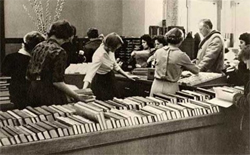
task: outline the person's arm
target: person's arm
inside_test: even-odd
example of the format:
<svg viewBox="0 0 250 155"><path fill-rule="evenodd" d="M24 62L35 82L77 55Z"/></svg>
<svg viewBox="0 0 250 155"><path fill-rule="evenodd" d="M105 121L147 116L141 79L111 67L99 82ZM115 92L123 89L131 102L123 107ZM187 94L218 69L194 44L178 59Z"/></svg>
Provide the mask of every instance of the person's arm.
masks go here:
<svg viewBox="0 0 250 155"><path fill-rule="evenodd" d="M114 70L116 71L127 78L131 80L135 81L135 78L137 77L133 76L133 77L129 75L121 69L121 68L117 63L115 60L115 58L114 54L112 54L112 58L114 62Z"/></svg>
<svg viewBox="0 0 250 155"><path fill-rule="evenodd" d="M238 93L234 95L233 100L233 104L237 107L243 111L247 110L248 108L249 110L250 98L250 93L249 93L246 95L239 93Z"/></svg>
<svg viewBox="0 0 250 155"><path fill-rule="evenodd" d="M152 60L153 62L154 56L154 55L150 56L147 60L148 65Z"/></svg>
<svg viewBox="0 0 250 155"><path fill-rule="evenodd" d="M139 78L139 77L132 75L134 76L131 76L129 75L120 68L120 69L116 71L118 72L125 77L131 80L136 81L134 80Z"/></svg>
<svg viewBox="0 0 250 155"><path fill-rule="evenodd" d="M53 84L56 88L60 90L66 95L71 97L76 101L82 100L81 99L80 95L79 95L72 90L68 88L68 86L63 82L64 78L64 73L66 65L67 57L66 51L62 50L64 51L54 52L59 54L55 56L54 60L54 64L52 70L52 80Z"/></svg>
<svg viewBox="0 0 250 155"><path fill-rule="evenodd" d="M73 98L77 101L81 100L80 96L72 90L68 88L68 86L63 82L53 82L53 85L57 88L63 92L67 95Z"/></svg>
<svg viewBox="0 0 250 155"><path fill-rule="evenodd" d="M93 62L91 64L91 66L90 66L84 79L83 89L89 88L88 87L91 82L97 71L100 67L102 63L102 55L98 56L98 55L94 57L93 58Z"/></svg>
<svg viewBox="0 0 250 155"><path fill-rule="evenodd" d="M181 66L183 66L183 68L193 73L194 74L198 74L200 70L198 66L191 62L190 58L189 57L186 53L183 52L182 55L181 62Z"/></svg>
<svg viewBox="0 0 250 155"><path fill-rule="evenodd" d="M213 38L211 42L208 46L205 52L205 54L201 61L198 65L198 66L200 69L200 71L207 71L207 69L211 67L216 61L219 55L222 50L223 46L222 40L218 37L214 37L216 38Z"/></svg>
<svg viewBox="0 0 250 155"><path fill-rule="evenodd" d="M249 80L247 86L245 86L245 88L244 93L246 94L239 93L235 94L233 98L233 102L235 106L242 110L242 111L249 110L250 98L250 82Z"/></svg>

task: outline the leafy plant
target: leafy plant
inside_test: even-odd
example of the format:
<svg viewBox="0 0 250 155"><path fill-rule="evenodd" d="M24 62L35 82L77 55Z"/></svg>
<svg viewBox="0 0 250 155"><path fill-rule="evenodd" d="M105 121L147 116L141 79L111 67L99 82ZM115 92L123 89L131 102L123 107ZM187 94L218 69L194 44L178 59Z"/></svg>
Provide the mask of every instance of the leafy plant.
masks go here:
<svg viewBox="0 0 250 155"><path fill-rule="evenodd" d="M45 7L45 9L43 9L43 5L42 1L45 2L45 0L28 0L30 5L32 9L31 11L34 12L34 16L33 17L29 9L23 3L23 7L24 9L27 13L29 17L35 25L36 26L38 31L45 34L47 30L51 23L56 21L60 18L65 2L65 0L57 0L56 6L55 8L55 12L53 18L53 22L52 20L52 16L50 10L50 0L46 0Z"/></svg>

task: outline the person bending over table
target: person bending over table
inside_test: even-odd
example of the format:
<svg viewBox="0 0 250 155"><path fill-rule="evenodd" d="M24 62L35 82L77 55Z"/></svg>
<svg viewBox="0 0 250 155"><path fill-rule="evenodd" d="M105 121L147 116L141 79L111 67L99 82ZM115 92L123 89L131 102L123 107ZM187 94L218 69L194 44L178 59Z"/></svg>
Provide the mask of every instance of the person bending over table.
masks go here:
<svg viewBox="0 0 250 155"><path fill-rule="evenodd" d="M36 106L58 104L64 104L68 103L67 96L71 97L75 101L80 101L84 99L79 95L70 89L64 82L64 74L67 63L67 54L65 50L60 46L69 41L71 36L73 35L73 31L70 23L64 20L60 20L52 24L47 34L48 38L46 41L42 42L35 47L32 52L32 56L27 70L26 76L31 82L30 89L29 87L28 93L29 101L31 106Z"/></svg>
<svg viewBox="0 0 250 155"><path fill-rule="evenodd" d="M97 49L92 58L92 64L88 70L86 75L84 79L84 82L83 89L87 88L90 84L91 82L91 88L94 94L98 100L108 100L113 99L113 97L117 96L117 92L115 84L115 79L114 70L118 72L124 76L132 80L134 80L133 78L123 71L120 67L116 62L114 54L115 51L122 46L123 42L121 38L118 34L113 32L113 33L108 34L103 40L103 42L98 49Z"/></svg>

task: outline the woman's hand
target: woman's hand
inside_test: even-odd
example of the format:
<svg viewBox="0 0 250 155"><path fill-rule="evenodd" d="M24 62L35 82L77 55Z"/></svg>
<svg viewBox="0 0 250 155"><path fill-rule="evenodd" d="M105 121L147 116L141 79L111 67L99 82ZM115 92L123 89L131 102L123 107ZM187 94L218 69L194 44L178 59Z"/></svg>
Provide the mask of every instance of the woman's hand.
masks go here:
<svg viewBox="0 0 250 155"><path fill-rule="evenodd" d="M136 66L135 64L136 68L142 68L140 64L136 64Z"/></svg>
<svg viewBox="0 0 250 155"><path fill-rule="evenodd" d="M140 78L141 77L139 77L135 75L127 75L127 78L133 81L135 81Z"/></svg>
<svg viewBox="0 0 250 155"><path fill-rule="evenodd" d="M131 56L133 57L135 55L135 51L132 51Z"/></svg>

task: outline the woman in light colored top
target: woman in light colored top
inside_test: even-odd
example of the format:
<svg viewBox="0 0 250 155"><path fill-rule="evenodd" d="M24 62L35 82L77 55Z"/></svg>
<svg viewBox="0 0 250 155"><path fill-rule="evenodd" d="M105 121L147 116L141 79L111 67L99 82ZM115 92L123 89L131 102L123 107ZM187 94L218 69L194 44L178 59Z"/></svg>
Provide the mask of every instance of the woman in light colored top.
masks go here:
<svg viewBox="0 0 250 155"><path fill-rule="evenodd" d="M145 35L141 36L142 46L142 50L137 51L133 51L131 54L132 58L136 59L135 60L136 65L134 65L138 68L142 68L147 67L147 59L150 57L151 49L154 47L152 39L148 34L143 34Z"/></svg>
<svg viewBox="0 0 250 155"><path fill-rule="evenodd" d="M84 79L84 82L83 89L87 88L91 82L91 88L94 94L98 100L106 100L113 99L113 97L115 97L117 92L115 86L115 76L113 70L114 70L118 72L124 76L132 80L134 80L134 79L125 73L119 66L116 62L115 59L114 52L119 48L122 46L123 42L121 38L118 34L114 33L110 33L104 38L103 42L98 49L97 49L92 58L92 64L87 73Z"/></svg>
<svg viewBox="0 0 250 155"><path fill-rule="evenodd" d="M177 82L179 79L183 70L185 69L190 71L195 74L199 73L199 68L194 64L191 61L187 54L181 51L179 48L183 40L183 33L180 29L176 28L170 30L167 34L166 33L167 37L168 46L165 46L155 52L154 57L156 59L155 78L152 85L150 95L151 96L155 93L171 93L173 94L180 89Z"/></svg>

